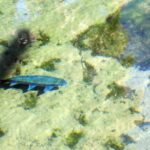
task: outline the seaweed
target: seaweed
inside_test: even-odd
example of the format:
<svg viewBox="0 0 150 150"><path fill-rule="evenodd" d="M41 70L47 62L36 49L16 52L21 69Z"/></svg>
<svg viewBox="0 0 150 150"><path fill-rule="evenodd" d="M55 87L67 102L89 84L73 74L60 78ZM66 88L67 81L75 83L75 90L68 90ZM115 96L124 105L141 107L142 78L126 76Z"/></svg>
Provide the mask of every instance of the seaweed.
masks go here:
<svg viewBox="0 0 150 150"><path fill-rule="evenodd" d="M65 139L65 143L68 147L73 148L79 141L83 136L84 135L83 131L79 130L72 130L69 134Z"/></svg>
<svg viewBox="0 0 150 150"><path fill-rule="evenodd" d="M37 101L37 96L35 94L31 93L29 93L26 97L26 99L22 105L21 106L26 110L32 109L32 108L36 107Z"/></svg>
<svg viewBox="0 0 150 150"><path fill-rule="evenodd" d="M124 144L120 142L113 138L109 138L105 143L105 145L109 150L109 148L113 148L115 150L124 150Z"/></svg>
<svg viewBox="0 0 150 150"><path fill-rule="evenodd" d="M81 113L78 119L79 123L84 126L87 125L88 122L87 121L86 115Z"/></svg>
<svg viewBox="0 0 150 150"><path fill-rule="evenodd" d="M110 24L111 29L114 30L118 29L118 26L121 26L119 25L120 15L120 9L117 9L119 10L115 10L117 11L111 14L106 18L106 22L109 24Z"/></svg>
<svg viewBox="0 0 150 150"><path fill-rule="evenodd" d="M90 64L88 62L84 61L83 64L84 64L83 73L83 81L87 83L91 83L92 82L95 75L96 75L96 71L94 67Z"/></svg>
<svg viewBox="0 0 150 150"><path fill-rule="evenodd" d="M135 106L131 106L129 109L129 110L131 113L132 114L136 113L140 113L140 110Z"/></svg>
<svg viewBox="0 0 150 150"><path fill-rule="evenodd" d="M121 59L120 58L120 62L122 66L129 67L133 65L135 61L135 59L133 58L134 57L129 55L125 57Z"/></svg>
<svg viewBox="0 0 150 150"><path fill-rule="evenodd" d="M84 126L87 125L88 121L86 115L83 111L80 111L78 116L75 117L75 118L80 124Z"/></svg>
<svg viewBox="0 0 150 150"><path fill-rule="evenodd" d="M46 45L46 44L50 42L50 38L48 34L47 36L46 32L45 34L44 31L39 30L39 37L36 39L41 42L40 46Z"/></svg>
<svg viewBox="0 0 150 150"><path fill-rule="evenodd" d="M74 46L79 48L81 50L85 50L89 49L92 51L92 55L101 55L118 58L123 53L125 45L126 45L127 41L127 39L122 27L119 23L119 11L116 11L116 12L107 18L105 23L101 24L96 24L91 26L85 31L77 35L77 37L71 41Z"/></svg>
<svg viewBox="0 0 150 150"><path fill-rule="evenodd" d="M55 59L51 59L47 61L42 63L40 67L40 68L44 69L48 71L52 71L56 70L55 63L57 63L61 61L61 59L57 58L53 58Z"/></svg>
<svg viewBox="0 0 150 150"><path fill-rule="evenodd" d="M58 128L54 128L51 135L52 138L56 138L59 134L61 130Z"/></svg>
<svg viewBox="0 0 150 150"><path fill-rule="evenodd" d="M0 137L4 136L5 134L5 133L1 127L0 129Z"/></svg>
<svg viewBox="0 0 150 150"><path fill-rule="evenodd" d="M126 97L127 89L126 87L122 86L119 85L114 82L112 83L107 86L111 91L107 94L106 99L110 98L111 97L115 98Z"/></svg>
<svg viewBox="0 0 150 150"><path fill-rule="evenodd" d="M52 141L60 135L60 131L62 131L58 128L54 128L52 131L51 136L50 134L50 138L49 136L48 139L49 143L54 142Z"/></svg>

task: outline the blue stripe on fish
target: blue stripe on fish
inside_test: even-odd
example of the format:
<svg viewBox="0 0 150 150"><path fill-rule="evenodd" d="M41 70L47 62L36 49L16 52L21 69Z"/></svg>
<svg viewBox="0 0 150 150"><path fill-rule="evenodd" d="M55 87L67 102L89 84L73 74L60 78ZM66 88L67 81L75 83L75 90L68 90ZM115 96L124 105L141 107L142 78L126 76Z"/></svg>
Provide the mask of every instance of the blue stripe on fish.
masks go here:
<svg viewBox="0 0 150 150"><path fill-rule="evenodd" d="M50 76L46 76L32 75L28 75L26 76L15 76L6 80L1 80L7 83L8 84L9 82L9 86L25 85L28 85L28 87L27 91L32 90L37 87L43 88L43 92L46 93L44 92L55 90L59 88L59 86L64 86L68 83L63 79Z"/></svg>
<svg viewBox="0 0 150 150"><path fill-rule="evenodd" d="M43 85L43 86L47 85L62 86L66 85L68 83L63 79L50 76L44 76L32 75L30 76L16 76L9 79L10 81L24 84L30 84Z"/></svg>
<svg viewBox="0 0 150 150"><path fill-rule="evenodd" d="M28 90L31 90L35 88L36 86L36 84L29 84Z"/></svg>

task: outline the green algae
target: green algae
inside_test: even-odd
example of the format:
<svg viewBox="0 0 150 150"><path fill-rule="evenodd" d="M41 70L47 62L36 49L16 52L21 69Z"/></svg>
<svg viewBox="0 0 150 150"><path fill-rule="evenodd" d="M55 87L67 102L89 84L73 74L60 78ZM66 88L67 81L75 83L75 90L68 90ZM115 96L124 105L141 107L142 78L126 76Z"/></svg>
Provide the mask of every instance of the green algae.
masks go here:
<svg viewBox="0 0 150 150"><path fill-rule="evenodd" d="M0 129L0 137L4 136L5 134L4 130L1 128Z"/></svg>
<svg viewBox="0 0 150 150"><path fill-rule="evenodd" d="M138 97L136 92L134 91L136 90L133 90L128 87L120 85L115 82L110 83L112 84L107 85L107 88L110 90L108 94L106 95L106 99L112 98L117 99L122 98L126 98L134 101L135 99L138 103L137 98ZM124 102L123 100L122 102Z"/></svg>
<svg viewBox="0 0 150 150"><path fill-rule="evenodd" d="M91 83L93 81L95 74L96 76L96 71L94 67L89 63L85 61L83 63L84 67L83 68L83 81L87 83Z"/></svg>
<svg viewBox="0 0 150 150"><path fill-rule="evenodd" d="M61 130L58 128L54 128L56 129L53 129L51 136L51 138L55 138L59 135Z"/></svg>
<svg viewBox="0 0 150 150"><path fill-rule="evenodd" d="M72 39L72 44L81 50L85 50L89 49L92 51L92 55L100 55L113 57L117 58L118 57L123 53L125 46L127 43L127 41L125 33L123 31L122 27L119 23L119 13L118 11L116 12L107 18L106 22L102 24L96 24L91 26L85 31L81 33L73 40Z"/></svg>
<svg viewBox="0 0 150 150"><path fill-rule="evenodd" d="M130 109L128 110L132 113L130 114L140 113L140 111L138 107L136 106L132 106L128 108Z"/></svg>
<svg viewBox="0 0 150 150"><path fill-rule="evenodd" d="M79 130L72 130L69 134L65 139L65 143L68 147L73 148L79 141L83 136L84 135L83 131Z"/></svg>
<svg viewBox="0 0 150 150"><path fill-rule="evenodd" d="M39 34L37 38L35 39L38 41L40 41L40 46L42 46L48 44L50 41L50 36L43 31L39 30Z"/></svg>
<svg viewBox="0 0 150 150"><path fill-rule="evenodd" d="M84 113L86 112L80 111L77 117L76 115L75 118L82 126L86 126L88 124L88 120L86 114Z"/></svg>
<svg viewBox="0 0 150 150"><path fill-rule="evenodd" d="M122 65L126 67L130 67L134 64L135 60L136 59L132 58L134 57L129 55L125 57L120 60L121 65Z"/></svg>
<svg viewBox="0 0 150 150"><path fill-rule="evenodd" d="M52 71L56 70L55 64L61 61L62 60L58 58L55 58L51 59L45 62L43 62L39 68L40 68L44 69L48 71Z"/></svg>
<svg viewBox="0 0 150 150"><path fill-rule="evenodd" d="M111 91L107 94L106 99L109 99L110 97L117 98L126 97L127 90L126 87L118 85L118 84L114 82L110 84L109 83L108 87L110 90Z"/></svg>
<svg viewBox="0 0 150 150"><path fill-rule="evenodd" d="M54 128L51 133L51 134L48 138L48 140L49 144L55 140L59 135L60 137L61 129L59 128Z"/></svg>
<svg viewBox="0 0 150 150"><path fill-rule="evenodd" d="M80 114L79 118L78 119L79 123L84 126L88 124L87 118L85 114Z"/></svg>
<svg viewBox="0 0 150 150"><path fill-rule="evenodd" d="M125 148L124 144L118 141L114 138L111 137L106 141L105 146L106 146L108 150L112 149L117 150L124 150L124 146Z"/></svg>
<svg viewBox="0 0 150 150"><path fill-rule="evenodd" d="M24 104L23 102L21 106L26 110L28 110L36 107L37 101L37 96L35 94L31 93L30 93L25 96L26 98L24 102Z"/></svg>

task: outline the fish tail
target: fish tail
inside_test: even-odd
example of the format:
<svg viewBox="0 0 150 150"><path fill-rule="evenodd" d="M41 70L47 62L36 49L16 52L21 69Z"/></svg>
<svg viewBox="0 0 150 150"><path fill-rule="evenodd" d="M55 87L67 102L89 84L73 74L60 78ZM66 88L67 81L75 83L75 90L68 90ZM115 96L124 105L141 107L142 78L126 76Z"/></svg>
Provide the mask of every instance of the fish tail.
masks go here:
<svg viewBox="0 0 150 150"><path fill-rule="evenodd" d="M4 84L9 82L9 79L0 79L0 84Z"/></svg>

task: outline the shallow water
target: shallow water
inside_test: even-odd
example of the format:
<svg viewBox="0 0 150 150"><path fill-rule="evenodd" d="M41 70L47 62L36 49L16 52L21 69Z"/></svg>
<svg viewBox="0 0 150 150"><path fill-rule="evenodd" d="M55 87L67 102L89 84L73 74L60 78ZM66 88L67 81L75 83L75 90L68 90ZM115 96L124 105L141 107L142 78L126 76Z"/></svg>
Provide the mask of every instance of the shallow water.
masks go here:
<svg viewBox="0 0 150 150"><path fill-rule="evenodd" d="M133 1L128 4L129 5L124 6L121 12L120 22L123 26L127 33L128 37L128 44L125 50L126 55L127 54L130 54L134 56L136 60L136 62L135 66L139 68L141 70L145 71L150 69L150 42L149 38L150 34L150 25L149 27L150 21L150 14L149 9L150 3L146 0L142 1L138 0L133 0Z"/></svg>
<svg viewBox="0 0 150 150"><path fill-rule="evenodd" d="M142 150L149 149L149 134L150 130L149 126L150 118L149 109L150 105L149 101L150 79L150 41L149 37L150 33L150 9L148 0L141 1L137 0L126 1L120 0L106 1L100 0L76 0L36 1L18 0L9 2L8 6L0 2L0 16L2 21L0 27L1 38L0 39L0 46L1 57L5 55L5 60L1 58L0 64L7 64L7 58L13 58L15 61L11 67L7 66L8 72L1 69L5 74L5 78L10 78L17 75L30 76L28 75L51 76L64 79L68 85L38 95L34 89L24 92L22 87L9 86L8 82L6 90L1 81L0 95L0 150L9 150L13 149L18 150L57 150L55 149L68 150L72 149L79 150L109 150L113 149L117 150L130 149ZM20 29L26 29L25 32L29 32L31 37L26 41L26 35ZM22 36L17 35L18 30ZM23 53L24 43L26 47ZM11 52L15 49L14 54ZM9 5L9 9L5 10Z"/></svg>

